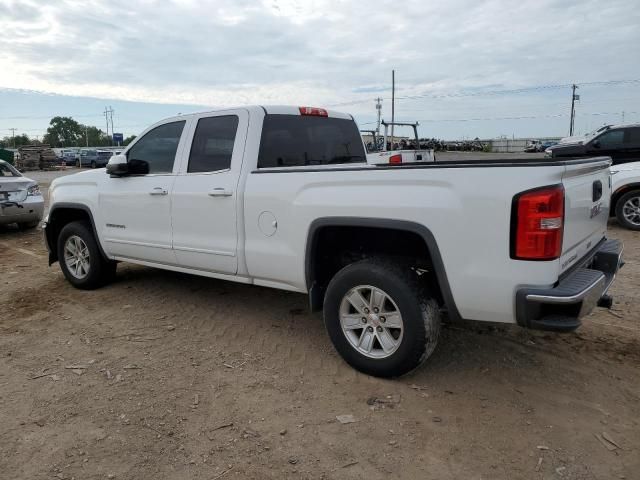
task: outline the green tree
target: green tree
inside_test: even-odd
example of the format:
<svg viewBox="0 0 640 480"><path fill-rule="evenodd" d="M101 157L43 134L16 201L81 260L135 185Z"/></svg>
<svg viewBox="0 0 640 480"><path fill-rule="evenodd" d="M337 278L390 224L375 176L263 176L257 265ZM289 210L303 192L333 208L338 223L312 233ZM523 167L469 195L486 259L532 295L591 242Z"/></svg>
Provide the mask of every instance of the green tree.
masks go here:
<svg viewBox="0 0 640 480"><path fill-rule="evenodd" d="M88 146L98 147L99 146L106 146L110 145L110 140L108 136L101 130L94 126L89 126L81 125L83 132L82 144L78 146L86 146L88 141Z"/></svg>
<svg viewBox="0 0 640 480"><path fill-rule="evenodd" d="M84 145L83 140L85 140L82 125L70 117L64 117L56 116L51 119L50 124L44 137L44 143L47 143L53 147L64 147Z"/></svg>
<svg viewBox="0 0 640 480"><path fill-rule="evenodd" d="M8 148L15 148L25 145L36 143L35 139L30 139L27 134L23 134L13 137L9 136L5 136L0 142L0 146Z"/></svg>
<svg viewBox="0 0 640 480"><path fill-rule="evenodd" d="M126 137L123 141L123 146L126 146L130 144L136 137L136 135L132 135L128 137Z"/></svg>

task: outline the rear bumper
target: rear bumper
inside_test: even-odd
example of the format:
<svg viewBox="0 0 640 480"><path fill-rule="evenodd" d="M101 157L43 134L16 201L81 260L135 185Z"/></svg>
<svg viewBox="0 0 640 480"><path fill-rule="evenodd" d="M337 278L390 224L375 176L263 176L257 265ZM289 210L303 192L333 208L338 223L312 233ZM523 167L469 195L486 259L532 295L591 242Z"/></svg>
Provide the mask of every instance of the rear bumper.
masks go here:
<svg viewBox="0 0 640 480"><path fill-rule="evenodd" d="M44 208L44 201L42 196L29 196L26 200L18 203L18 205L3 205L0 209L0 225L4 225L14 223L31 223L42 219Z"/></svg>
<svg viewBox="0 0 640 480"><path fill-rule="evenodd" d="M581 318L590 313L597 305L608 306L612 301L606 294L623 263L622 258L623 244L617 240L608 240L600 244L592 255L584 259L581 265L551 288L526 287L519 290L516 295L516 315L518 324L529 328L545 330L569 331L581 326Z"/></svg>

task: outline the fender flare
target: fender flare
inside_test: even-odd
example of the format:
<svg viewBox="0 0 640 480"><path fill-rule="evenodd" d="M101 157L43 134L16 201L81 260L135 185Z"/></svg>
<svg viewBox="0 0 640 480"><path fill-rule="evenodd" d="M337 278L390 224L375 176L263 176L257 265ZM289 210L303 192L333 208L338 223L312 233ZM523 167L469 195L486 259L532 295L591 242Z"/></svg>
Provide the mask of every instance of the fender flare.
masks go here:
<svg viewBox="0 0 640 480"><path fill-rule="evenodd" d="M48 227L55 224L55 212L62 209L69 210L80 210L87 214L89 218L94 236L100 252L104 259L110 258L106 254L103 248L98 235L93 214L90 208L85 204L69 202L61 202L53 205L49 211L47 222L43 227L45 234L46 245L49 252L49 265L58 260L57 253L57 248L52 247L57 242L57 238L54 238L55 230Z"/></svg>
<svg viewBox="0 0 640 480"><path fill-rule="evenodd" d="M440 251L433 233L425 226L415 222L403 220L380 218L354 217L322 217L314 220L309 226L305 251L305 278L312 310L317 310L321 301L322 292L314 280L315 276L315 266L313 261L317 247L318 231L322 228L330 226L341 226L378 228L405 231L416 234L422 238L428 249L432 261L435 274L441 291L448 317L453 321L458 321L462 319L454 300Z"/></svg>

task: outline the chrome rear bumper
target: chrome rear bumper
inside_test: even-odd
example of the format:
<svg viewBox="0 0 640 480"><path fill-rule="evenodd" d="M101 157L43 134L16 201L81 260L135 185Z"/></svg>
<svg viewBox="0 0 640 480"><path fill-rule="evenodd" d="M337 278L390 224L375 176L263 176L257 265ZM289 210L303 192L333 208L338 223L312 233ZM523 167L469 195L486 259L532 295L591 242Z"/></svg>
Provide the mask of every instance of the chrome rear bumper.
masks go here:
<svg viewBox="0 0 640 480"><path fill-rule="evenodd" d="M562 279L553 288L546 288L526 287L519 290L516 296L516 314L517 320L520 325L535 329L565 331L572 330L580 326L582 317L589 314L597 305L606 306L611 306L611 298L606 294L614 280L617 273L624 263L622 259L623 245L619 240L606 240L588 257L581 262L581 266Z"/></svg>

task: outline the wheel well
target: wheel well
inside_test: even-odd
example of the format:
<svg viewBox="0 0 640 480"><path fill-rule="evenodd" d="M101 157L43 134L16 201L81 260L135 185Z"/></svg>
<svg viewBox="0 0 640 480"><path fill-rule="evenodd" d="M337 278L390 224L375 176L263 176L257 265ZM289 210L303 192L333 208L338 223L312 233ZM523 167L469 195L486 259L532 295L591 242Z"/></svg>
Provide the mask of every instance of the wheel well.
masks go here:
<svg viewBox="0 0 640 480"><path fill-rule="evenodd" d="M640 190L640 182L636 182L638 183L633 183L625 185L621 187L612 194L610 212L610 216L615 216L616 205L619 198L628 192L635 190Z"/></svg>
<svg viewBox="0 0 640 480"><path fill-rule="evenodd" d="M87 221L93 227L93 223L90 215L85 209L74 207L55 208L49 215L46 227L46 238L49 248L49 264L58 260L57 249L57 243L59 234L63 227L69 223L75 221Z"/></svg>
<svg viewBox="0 0 640 480"><path fill-rule="evenodd" d="M435 270L432 256L428 246L423 237L416 232L402 229L366 226L330 225L317 228L309 240L307 264L307 284L310 291L311 310L321 310L326 289L333 276L343 267L360 260L373 257L391 257L400 262L409 264L419 272L421 277L430 287L441 305L445 302Z"/></svg>

